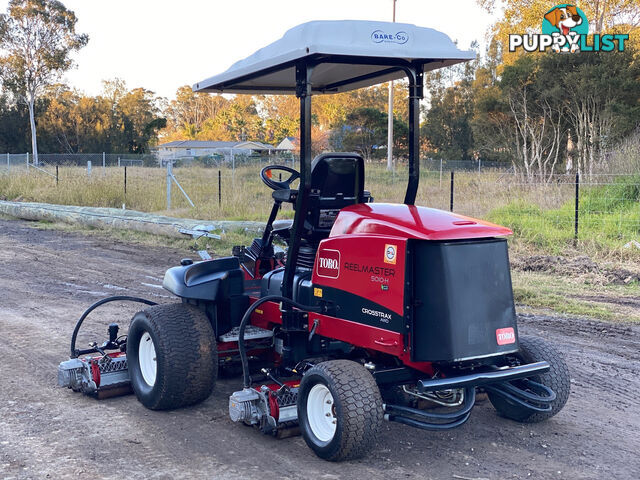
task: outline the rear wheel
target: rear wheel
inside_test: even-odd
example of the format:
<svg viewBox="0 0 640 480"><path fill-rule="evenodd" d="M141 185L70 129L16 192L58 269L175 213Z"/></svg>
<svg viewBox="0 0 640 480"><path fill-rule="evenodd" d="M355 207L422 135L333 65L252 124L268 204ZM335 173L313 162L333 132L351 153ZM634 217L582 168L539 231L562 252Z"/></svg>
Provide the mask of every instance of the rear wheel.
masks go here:
<svg viewBox="0 0 640 480"><path fill-rule="evenodd" d="M127 342L127 358L132 387L139 401L148 408L155 410L178 408L200 402L209 396L217 379L218 367L217 346L213 329L205 313L193 306L185 304L169 304L153 306L135 314L130 325Z"/></svg>
<svg viewBox="0 0 640 480"><path fill-rule="evenodd" d="M523 336L519 338L520 350L515 356L515 363L523 364L546 361L550 364L550 370L546 373L532 377L531 379L552 389L556 393L556 398L551 404L552 409L548 412L536 412L514 403L495 393L488 392L489 399L500 415L519 422L528 423L536 423L547 419L555 415L564 407L570 392L570 374L562 354L554 347L540 338Z"/></svg>
<svg viewBox="0 0 640 480"><path fill-rule="evenodd" d="M335 360L321 363L311 368L303 377L298 394L298 417L302 435L308 446L320 457L327 460L336 461L358 458L366 454L375 444L383 420L383 407L379 389L372 375L362 366L356 362L345 360Z"/></svg>

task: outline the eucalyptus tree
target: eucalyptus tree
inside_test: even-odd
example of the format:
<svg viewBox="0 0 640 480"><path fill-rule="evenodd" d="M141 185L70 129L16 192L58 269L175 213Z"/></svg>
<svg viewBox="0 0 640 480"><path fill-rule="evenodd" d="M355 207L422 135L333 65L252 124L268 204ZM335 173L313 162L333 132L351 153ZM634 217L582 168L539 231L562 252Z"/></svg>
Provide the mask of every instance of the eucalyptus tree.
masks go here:
<svg viewBox="0 0 640 480"><path fill-rule="evenodd" d="M38 96L42 94L45 88L59 79L62 74L73 66L71 54L86 45L88 41L88 35L76 33L77 18L74 13L66 8L61 2L54 0L10 0L6 14L0 15L0 77L4 86L16 96L27 104L29 111L33 157L34 164L38 164L36 126L34 108Z"/></svg>

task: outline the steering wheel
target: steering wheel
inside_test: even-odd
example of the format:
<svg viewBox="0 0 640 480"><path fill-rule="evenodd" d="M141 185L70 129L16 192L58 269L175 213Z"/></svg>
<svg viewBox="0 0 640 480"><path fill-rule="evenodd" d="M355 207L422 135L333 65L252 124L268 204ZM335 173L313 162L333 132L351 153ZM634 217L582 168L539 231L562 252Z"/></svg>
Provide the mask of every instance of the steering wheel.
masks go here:
<svg viewBox="0 0 640 480"><path fill-rule="evenodd" d="M290 187L293 182L300 177L299 172L292 168L280 165L269 165L261 169L260 176L265 185L276 191L281 190L290 190ZM280 170L290 174L289 178L282 181L273 180L273 176L272 172L276 170Z"/></svg>

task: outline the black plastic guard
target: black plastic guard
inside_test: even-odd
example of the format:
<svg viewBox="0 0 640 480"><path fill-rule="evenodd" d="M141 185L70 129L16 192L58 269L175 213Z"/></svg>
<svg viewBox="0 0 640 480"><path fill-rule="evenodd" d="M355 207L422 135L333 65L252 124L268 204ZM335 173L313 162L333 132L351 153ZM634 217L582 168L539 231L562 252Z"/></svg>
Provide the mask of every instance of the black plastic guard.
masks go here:
<svg viewBox="0 0 640 480"><path fill-rule="evenodd" d="M407 308L411 313L411 361L453 362L482 358L518 351L518 337L506 239L475 239L461 241L412 241L409 248L410 252L408 262L413 271L411 288L407 296ZM507 342L498 339L498 334L504 331L510 332L511 341Z"/></svg>

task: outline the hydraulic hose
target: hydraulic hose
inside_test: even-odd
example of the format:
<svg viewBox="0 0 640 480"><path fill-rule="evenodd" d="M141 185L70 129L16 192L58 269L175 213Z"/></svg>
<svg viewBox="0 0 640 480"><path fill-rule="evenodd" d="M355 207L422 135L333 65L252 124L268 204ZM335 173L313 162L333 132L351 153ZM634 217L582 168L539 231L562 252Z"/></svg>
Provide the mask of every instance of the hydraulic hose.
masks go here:
<svg viewBox="0 0 640 480"><path fill-rule="evenodd" d="M317 308L300 304L288 298L277 295L270 295L261 298L251 305L244 314L240 323L239 332L238 344L241 360L243 372L243 388L250 388L251 383L248 360L244 338L245 330L251 315L260 305L269 301L286 303L300 310L309 312L317 310Z"/></svg>
<svg viewBox="0 0 640 480"><path fill-rule="evenodd" d="M152 306L158 303L138 297L126 296L113 296L102 299L90 306L82 315L77 322L72 335L70 349L70 358L77 358L80 354L78 350L75 349L77 336L81 326L88 315L98 307L104 304L115 301L128 301L146 304Z"/></svg>

